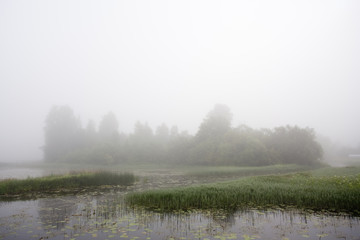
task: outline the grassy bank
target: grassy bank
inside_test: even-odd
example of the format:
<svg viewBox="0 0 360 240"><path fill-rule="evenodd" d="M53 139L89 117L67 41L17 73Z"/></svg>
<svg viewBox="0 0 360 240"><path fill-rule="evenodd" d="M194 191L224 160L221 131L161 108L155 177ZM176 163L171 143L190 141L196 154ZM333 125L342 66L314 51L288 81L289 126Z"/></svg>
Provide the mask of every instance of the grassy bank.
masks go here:
<svg viewBox="0 0 360 240"><path fill-rule="evenodd" d="M0 196L12 195L21 194L25 194L31 192L53 192L65 189L70 189L104 185L130 185L134 183L135 179L134 175L129 173L124 173L120 174L118 173L108 172L102 171L104 172L87 172L75 174L61 175L50 176L44 177L34 178L30 178L22 180L12 179L0 181Z"/></svg>
<svg viewBox="0 0 360 240"><path fill-rule="evenodd" d="M245 207L288 206L317 210L325 210L343 212L360 213L360 168L353 168L343 169L339 169L317 170L318 171L283 175L277 175L245 177L235 181L172 189L164 190L156 190L139 193L135 193L127 195L127 201L132 204L141 205L151 208L168 211L175 210L202 209L234 209ZM326 172L330 172L333 175L327 175ZM351 174L347 173L351 170Z"/></svg>

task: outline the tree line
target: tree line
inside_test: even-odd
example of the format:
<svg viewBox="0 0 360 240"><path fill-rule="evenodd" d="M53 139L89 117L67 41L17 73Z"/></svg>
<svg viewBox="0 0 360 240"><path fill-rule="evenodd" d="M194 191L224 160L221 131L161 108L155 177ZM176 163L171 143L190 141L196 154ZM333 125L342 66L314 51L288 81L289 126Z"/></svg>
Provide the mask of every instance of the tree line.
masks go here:
<svg viewBox="0 0 360 240"><path fill-rule="evenodd" d="M205 164L210 165L259 166L277 164L301 164L305 165L318 163L323 154L321 146L316 142L314 130L295 126L284 126L271 129L253 129L245 125L231 127L232 113L226 105L217 104L205 117L195 135L190 135L186 131L180 132L176 126L168 127L165 123L159 126L154 130L146 123L136 122L133 133L127 135L119 132L119 126L118 121L114 113L110 112L104 116L97 127L93 121L89 121L86 127L82 127L79 119L75 117L73 110L68 106L54 106L48 114L45 123L45 131L44 160L50 162L70 162L101 164L139 163Z"/></svg>

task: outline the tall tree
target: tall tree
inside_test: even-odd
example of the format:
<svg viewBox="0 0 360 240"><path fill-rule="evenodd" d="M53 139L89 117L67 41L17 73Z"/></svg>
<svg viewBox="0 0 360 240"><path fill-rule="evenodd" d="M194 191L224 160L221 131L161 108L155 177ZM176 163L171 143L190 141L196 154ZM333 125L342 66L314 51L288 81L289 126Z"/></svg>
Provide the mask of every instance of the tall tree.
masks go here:
<svg viewBox="0 0 360 240"><path fill-rule="evenodd" d="M179 135L179 131L177 126L175 125L171 127L170 132L170 136L173 138L178 136Z"/></svg>
<svg viewBox="0 0 360 240"><path fill-rule="evenodd" d="M214 107L208 114L206 118L205 118L200 126L196 136L197 139L201 141L201 140L205 140L210 138L215 139L219 139L231 129L232 114L229 107L225 105L221 104L218 104L214 106Z"/></svg>
<svg viewBox="0 0 360 240"><path fill-rule="evenodd" d="M114 113L110 112L109 111L102 119L102 120L99 125L99 134L103 139L110 140L116 140L119 136L118 128L119 126L117 119Z"/></svg>
<svg viewBox="0 0 360 240"><path fill-rule="evenodd" d="M216 164L219 160L219 148L222 141L227 132L231 131L231 125L232 115L230 110L228 106L220 104L217 104L207 115L201 124L197 133L195 137L193 145L191 150L189 154L190 161L196 161L200 163L207 164Z"/></svg>
<svg viewBox="0 0 360 240"><path fill-rule="evenodd" d="M262 141L262 132L250 128L249 126L242 125L228 132L224 138L221 144L219 153L221 157L219 158L222 164L234 165L253 166L270 165L270 158L267 149L265 145Z"/></svg>
<svg viewBox="0 0 360 240"><path fill-rule="evenodd" d="M296 126L287 126L275 128L270 136L270 140L268 143L268 148L272 150L276 153L278 160L282 163L307 164L313 164L317 162L322 158L323 152L321 145L315 140L315 133L313 129L307 128L300 128Z"/></svg>
<svg viewBox="0 0 360 240"><path fill-rule="evenodd" d="M134 128L134 133L133 135L141 141L151 141L153 136L153 131L150 126L146 123L142 124L141 122L137 121Z"/></svg>
<svg viewBox="0 0 360 240"><path fill-rule="evenodd" d="M170 131L166 124L164 122L163 124L157 127L156 130L155 135L158 141L160 141L164 142L168 141L169 137L169 133Z"/></svg>
<svg viewBox="0 0 360 240"><path fill-rule="evenodd" d="M54 106L50 111L46 118L45 125L45 144L43 149L44 151L44 157L46 161L56 161L60 160L68 153L72 150L76 148L81 144L80 139L81 125L79 120L75 117L72 109L68 106Z"/></svg>
<svg viewBox="0 0 360 240"><path fill-rule="evenodd" d="M85 140L84 141L88 148L89 147L93 147L91 146L95 145L97 138L97 133L95 125L95 122L93 120L89 120L85 129L84 133L85 137L84 135Z"/></svg>
<svg viewBox="0 0 360 240"><path fill-rule="evenodd" d="M129 153L129 159L134 162L146 162L153 161L155 157L156 148L155 148L153 132L151 128L147 123L143 124L139 121L135 123L134 129L134 133L129 136L127 149Z"/></svg>

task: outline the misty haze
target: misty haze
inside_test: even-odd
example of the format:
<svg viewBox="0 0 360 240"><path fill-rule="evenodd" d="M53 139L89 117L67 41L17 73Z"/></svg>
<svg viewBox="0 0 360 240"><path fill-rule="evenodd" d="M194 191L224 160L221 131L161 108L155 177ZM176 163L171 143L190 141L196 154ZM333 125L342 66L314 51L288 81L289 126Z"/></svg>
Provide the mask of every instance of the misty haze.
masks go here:
<svg viewBox="0 0 360 240"><path fill-rule="evenodd" d="M359 239L360 233L360 44L360 2L353 0L333 1L133 1L1 0L0 5L0 205L0 239L283 239Z"/></svg>

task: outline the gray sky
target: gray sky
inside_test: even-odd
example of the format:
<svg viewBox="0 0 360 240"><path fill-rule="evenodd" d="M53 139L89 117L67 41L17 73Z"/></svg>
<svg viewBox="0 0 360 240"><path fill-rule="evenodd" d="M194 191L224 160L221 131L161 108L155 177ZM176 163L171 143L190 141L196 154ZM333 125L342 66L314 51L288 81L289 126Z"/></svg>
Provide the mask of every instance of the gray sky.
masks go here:
<svg viewBox="0 0 360 240"><path fill-rule="evenodd" d="M0 0L0 161L36 159L42 156L44 120L52 105L70 105L85 125L90 118L98 123L103 115L112 110L118 117L121 131L128 133L132 131L135 121L147 121L153 129L164 122L170 125L177 124L180 129L195 133L202 120L216 103L228 104L234 115L233 125L246 124L254 128L264 127L269 128L287 124L312 127L318 132L343 143L357 145L360 140L360 1L303 0L295 1L186 1L94 1L84 0L70 1Z"/></svg>

